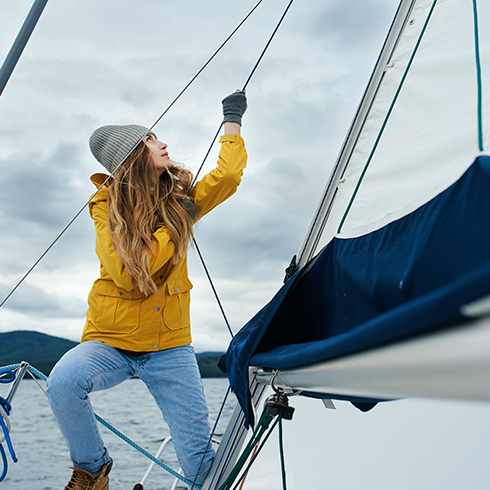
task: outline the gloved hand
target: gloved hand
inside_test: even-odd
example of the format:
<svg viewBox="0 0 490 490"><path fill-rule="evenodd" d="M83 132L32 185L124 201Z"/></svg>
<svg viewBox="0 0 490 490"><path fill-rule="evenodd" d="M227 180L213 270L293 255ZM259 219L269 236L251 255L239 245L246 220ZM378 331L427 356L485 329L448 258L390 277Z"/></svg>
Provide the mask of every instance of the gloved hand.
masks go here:
<svg viewBox="0 0 490 490"><path fill-rule="evenodd" d="M242 121L242 117L245 112L247 108L247 99L244 91L238 91L228 96L222 100L223 112L224 117L223 119L223 123L228 122L232 122L237 123L241 125Z"/></svg>

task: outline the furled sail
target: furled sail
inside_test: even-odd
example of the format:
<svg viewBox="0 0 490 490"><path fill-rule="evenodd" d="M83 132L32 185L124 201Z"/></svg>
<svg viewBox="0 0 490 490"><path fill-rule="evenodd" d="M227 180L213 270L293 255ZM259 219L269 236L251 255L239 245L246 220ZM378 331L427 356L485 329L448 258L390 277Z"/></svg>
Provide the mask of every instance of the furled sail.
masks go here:
<svg viewBox="0 0 490 490"><path fill-rule="evenodd" d="M490 23L490 5L486 2L455 0L402 0L371 79L299 255L299 270L276 295L236 336L219 365L228 372L231 384L249 420L252 415L248 391L248 369L249 365L285 369L336 358L458 323L465 319L464 306L490 295L490 231L485 224L490 211L490 157L484 154L490 143L490 32L477 28ZM309 393L315 397L328 394ZM357 402L370 402L362 397Z"/></svg>
<svg viewBox="0 0 490 490"><path fill-rule="evenodd" d="M338 159L314 220L301 251L301 266L335 236L346 238L362 235L375 230L415 210L455 182L471 164L476 156L489 144L489 113L488 94L490 43L488 30L478 29L478 25L485 26L490 14L488 3L451 0L402 1L385 45Z"/></svg>

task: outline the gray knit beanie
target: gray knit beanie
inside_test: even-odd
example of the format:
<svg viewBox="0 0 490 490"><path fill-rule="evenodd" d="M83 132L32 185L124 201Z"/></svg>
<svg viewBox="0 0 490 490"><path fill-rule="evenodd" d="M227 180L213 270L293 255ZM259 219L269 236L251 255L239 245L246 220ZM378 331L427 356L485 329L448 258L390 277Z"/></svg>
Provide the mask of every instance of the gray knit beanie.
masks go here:
<svg viewBox="0 0 490 490"><path fill-rule="evenodd" d="M91 136L89 143L91 151L95 158L112 174L116 169L125 159L131 151L144 137L150 131L146 127L135 125L106 125L95 130Z"/></svg>

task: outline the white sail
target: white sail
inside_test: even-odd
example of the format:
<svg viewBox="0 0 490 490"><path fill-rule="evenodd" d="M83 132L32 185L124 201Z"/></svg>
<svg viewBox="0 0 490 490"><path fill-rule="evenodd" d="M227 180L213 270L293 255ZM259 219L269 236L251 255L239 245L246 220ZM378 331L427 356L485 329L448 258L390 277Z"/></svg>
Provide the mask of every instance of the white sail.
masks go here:
<svg viewBox="0 0 490 490"><path fill-rule="evenodd" d="M299 254L299 268L303 266L333 239L347 240L370 234L414 212L452 186L490 146L490 51L490 3L460 0L402 0L389 34ZM478 421L488 406L452 404L442 406L420 402L384 402L367 414L356 414L341 401L343 411L327 412L319 400L296 397L289 400L299 414L290 422L285 422L286 460L289 489L338 488L469 488L487 488L489 482L480 476L485 464L479 455L486 450L473 420ZM487 380L490 370L490 317L486 300L462 308L468 318L450 329L352 355L301 367L281 369L278 384L295 389L306 389L314 392L385 398L408 396L476 400L490 400ZM244 489L279 488L281 479L277 442L269 443L247 477ZM479 448L472 474L445 467L444 461L456 450L468 452L477 444ZM227 443L233 439L225 439L205 488L219 488L217 475L227 474ZM255 378L261 394L252 398L258 417L264 398L270 394L271 371L261 369ZM400 450L412 431L421 427L419 447ZM444 425L455 421L451 436L440 443ZM235 462L243 437L231 451L230 467ZM371 459L370 445L374 445L385 460ZM240 427L240 413L238 409L231 426ZM400 425L393 428L393 417L399 417Z"/></svg>
<svg viewBox="0 0 490 490"><path fill-rule="evenodd" d="M402 1L389 37L360 109L339 159L318 211L325 230L317 223L307 236L310 242L318 241L316 246L311 245L301 265L334 237L347 238L359 236L377 229L415 210L455 182L471 164L480 151L479 142L478 112L481 107L483 148L488 148L490 135L490 41L487 27L490 17L490 5L486 2L476 2L480 29L476 40L474 8L472 1L445 0ZM476 44L478 40L481 74L482 98L479 102L479 83Z"/></svg>

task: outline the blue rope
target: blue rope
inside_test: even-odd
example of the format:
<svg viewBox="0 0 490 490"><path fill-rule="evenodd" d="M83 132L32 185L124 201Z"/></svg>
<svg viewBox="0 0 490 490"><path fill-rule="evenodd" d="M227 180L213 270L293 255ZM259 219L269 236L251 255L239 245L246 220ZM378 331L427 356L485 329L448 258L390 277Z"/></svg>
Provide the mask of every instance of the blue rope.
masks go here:
<svg viewBox="0 0 490 490"><path fill-rule="evenodd" d="M111 425L95 413L96 420L128 444L165 470L173 476L189 486L192 485L198 490L202 488L200 485L195 484L178 473L137 444ZM47 376L32 366L30 364L27 369L32 373L44 381L47 381ZM6 366L0 369L10 370L18 368L21 364L14 364L16 365Z"/></svg>
<svg viewBox="0 0 490 490"><path fill-rule="evenodd" d="M0 424L3 430L6 440L7 445L11 454L12 458L14 462L17 462L18 460L15 454L11 441L7 426L6 426L5 422L1 416L0 418ZM3 407L3 402L6 400L1 399L0 402ZM10 411L5 410L8 416L9 414L10 416Z"/></svg>
<svg viewBox="0 0 490 490"><path fill-rule="evenodd" d="M8 449L15 464L18 461L13 448L7 426L2 415L0 413L0 425L2 429ZM15 378L15 373L9 369L5 369L0 372L0 383L9 383L13 382ZM5 451L3 447L2 443L0 443L0 452L2 457L3 465L3 469L2 473L0 477L0 482L2 482L6 476L8 469L8 464ZM10 403L7 400L0 396L0 405L7 416L8 417L12 408ZM5 375L8 375L8 377L1 377Z"/></svg>
<svg viewBox="0 0 490 490"><path fill-rule="evenodd" d="M156 464L161 467L173 476L183 482L187 485L193 485L193 482L187 479L178 473L161 461L153 456L153 455L141 447L107 422L96 414L95 416L99 423L100 423L128 444L141 453ZM199 490L202 488L200 485L195 484L194 487Z"/></svg>
<svg viewBox="0 0 490 490"><path fill-rule="evenodd" d="M15 380L15 372L12 371L7 369L0 372L0 383L9 383ZM8 375L8 377L2 377L6 375Z"/></svg>
<svg viewBox="0 0 490 490"><path fill-rule="evenodd" d="M7 470L8 464L5 452L2 445L0 443L0 452L2 456L3 467L3 471L1 476L0 477L0 481L1 483L4 479L7 473Z"/></svg>

